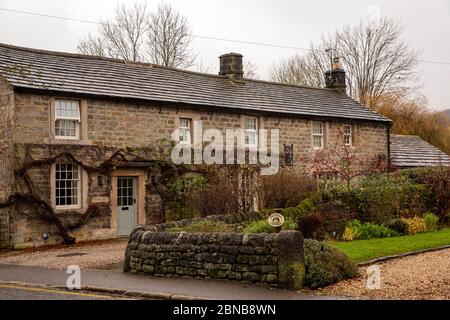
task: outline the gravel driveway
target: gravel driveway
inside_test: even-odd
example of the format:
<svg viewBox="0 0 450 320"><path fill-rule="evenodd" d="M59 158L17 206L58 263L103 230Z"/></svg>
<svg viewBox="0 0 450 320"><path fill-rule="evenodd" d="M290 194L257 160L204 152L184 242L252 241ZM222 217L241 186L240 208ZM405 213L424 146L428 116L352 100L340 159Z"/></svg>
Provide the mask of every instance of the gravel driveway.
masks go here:
<svg viewBox="0 0 450 320"><path fill-rule="evenodd" d="M65 246L49 249L44 248L35 250L28 250L21 252L13 252L0 257L0 264L13 264L31 266L42 266L48 268L66 269L70 265L77 265L83 269L121 269L121 263L123 262L125 250L128 239L121 239L108 241L78 244L73 246Z"/></svg>
<svg viewBox="0 0 450 320"><path fill-rule="evenodd" d="M320 290L316 290L315 293L321 295L333 295L352 297L359 297L365 299L450 299L450 249L446 249L388 261L379 264L381 272L381 288L377 290L367 290L367 277L363 276L356 279L344 281ZM360 268L361 274L366 275L367 268Z"/></svg>

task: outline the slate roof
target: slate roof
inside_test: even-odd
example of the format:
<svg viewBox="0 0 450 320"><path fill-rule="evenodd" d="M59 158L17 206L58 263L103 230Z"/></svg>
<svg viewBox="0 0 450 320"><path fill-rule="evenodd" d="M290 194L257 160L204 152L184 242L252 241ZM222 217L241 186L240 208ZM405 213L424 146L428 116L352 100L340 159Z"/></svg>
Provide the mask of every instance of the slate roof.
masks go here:
<svg viewBox="0 0 450 320"><path fill-rule="evenodd" d="M391 153L392 165L399 168L414 167L441 166L441 165L450 166L450 156L423 140L417 136L401 135L391 135Z"/></svg>
<svg viewBox="0 0 450 320"><path fill-rule="evenodd" d="M326 117L384 122L391 121L350 98L328 89L304 87L248 79L243 83L235 83L224 76L204 74L147 64L126 63L120 60L31 49L0 44L0 74L10 82L15 88L46 89L59 92L159 101L211 107L228 108L251 111L277 113L300 116Z"/></svg>

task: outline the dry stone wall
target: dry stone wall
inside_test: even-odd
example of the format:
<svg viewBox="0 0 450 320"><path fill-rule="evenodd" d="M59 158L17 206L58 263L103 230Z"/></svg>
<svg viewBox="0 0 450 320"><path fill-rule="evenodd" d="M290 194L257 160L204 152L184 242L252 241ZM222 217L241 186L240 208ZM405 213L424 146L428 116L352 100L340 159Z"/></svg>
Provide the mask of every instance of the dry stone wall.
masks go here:
<svg viewBox="0 0 450 320"><path fill-rule="evenodd" d="M299 231L286 231L276 234L209 233L178 233L156 232L150 231L148 227L140 226L134 229L127 247L124 268L125 272L137 273L145 275L167 277L187 277L213 279L224 279L266 284L270 286L292 289L301 288L303 284L304 272L303 238Z"/></svg>

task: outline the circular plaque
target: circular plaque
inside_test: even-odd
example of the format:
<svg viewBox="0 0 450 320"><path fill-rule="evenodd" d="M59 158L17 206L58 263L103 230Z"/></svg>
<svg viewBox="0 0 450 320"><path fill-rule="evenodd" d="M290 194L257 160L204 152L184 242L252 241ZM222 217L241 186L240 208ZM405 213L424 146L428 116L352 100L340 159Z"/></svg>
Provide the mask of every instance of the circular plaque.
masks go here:
<svg viewBox="0 0 450 320"><path fill-rule="evenodd" d="M276 227L280 227L284 224L285 220L284 216L278 213L275 213L271 215L270 216L268 219L269 224L273 227L278 228Z"/></svg>

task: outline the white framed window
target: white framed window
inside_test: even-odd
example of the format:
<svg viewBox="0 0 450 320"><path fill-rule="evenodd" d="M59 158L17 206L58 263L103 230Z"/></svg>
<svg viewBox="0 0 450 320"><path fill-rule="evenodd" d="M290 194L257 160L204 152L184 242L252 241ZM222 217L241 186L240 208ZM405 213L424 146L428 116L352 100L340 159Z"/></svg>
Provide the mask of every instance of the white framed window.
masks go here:
<svg viewBox="0 0 450 320"><path fill-rule="evenodd" d="M352 145L352 126L350 125L344 125L343 128L343 140L345 145L350 146Z"/></svg>
<svg viewBox="0 0 450 320"><path fill-rule="evenodd" d="M191 138L192 120L190 119L184 118L180 118L179 137L179 139L180 143L189 144L191 144Z"/></svg>
<svg viewBox="0 0 450 320"><path fill-rule="evenodd" d="M80 105L79 101L63 100L55 100L55 135L56 139L75 140L80 140L80 125L81 121L80 114Z"/></svg>
<svg viewBox="0 0 450 320"><path fill-rule="evenodd" d="M81 207L81 194L80 171L79 166L75 164L65 163L56 163L55 166L55 204L57 209L76 209Z"/></svg>
<svg viewBox="0 0 450 320"><path fill-rule="evenodd" d="M249 147L257 147L258 137L258 133L257 135L258 130L257 123L257 118L255 117L245 117L244 122L244 123L245 145Z"/></svg>
<svg viewBox="0 0 450 320"><path fill-rule="evenodd" d="M314 149L322 149L324 146L324 124L321 122L312 122L312 145Z"/></svg>

